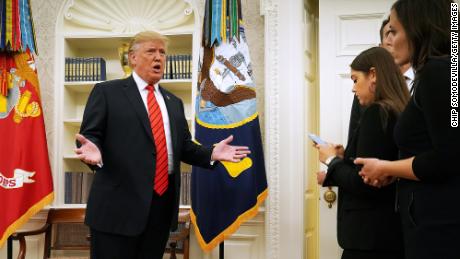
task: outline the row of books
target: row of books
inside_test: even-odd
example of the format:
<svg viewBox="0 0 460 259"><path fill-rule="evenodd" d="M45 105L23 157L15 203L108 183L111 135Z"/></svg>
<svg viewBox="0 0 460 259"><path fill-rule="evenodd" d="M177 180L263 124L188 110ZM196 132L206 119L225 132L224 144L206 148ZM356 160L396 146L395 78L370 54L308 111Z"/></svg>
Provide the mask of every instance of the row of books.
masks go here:
<svg viewBox="0 0 460 259"><path fill-rule="evenodd" d="M80 81L106 81L106 61L100 57L65 57L65 81L69 82ZM164 79L190 79L192 75L191 67L192 61L192 55L185 55L179 54L177 55L173 55L167 56L163 78Z"/></svg>
<svg viewBox="0 0 460 259"><path fill-rule="evenodd" d="M192 59L192 55L185 55L179 54L177 55L171 55L167 56L163 78L164 79L190 79L192 75L191 69Z"/></svg>
<svg viewBox="0 0 460 259"><path fill-rule="evenodd" d="M102 81L106 80L106 62L103 58L99 57L65 57L65 81Z"/></svg>
<svg viewBox="0 0 460 259"><path fill-rule="evenodd" d="M181 177L181 187L179 204L182 205L191 205L191 172L182 172Z"/></svg>
<svg viewBox="0 0 460 259"><path fill-rule="evenodd" d="M87 201L91 185L94 177L94 173L82 172L65 172L65 181L64 204L85 204Z"/></svg>
<svg viewBox="0 0 460 259"><path fill-rule="evenodd" d="M65 172L65 195L64 200L65 204L84 204L87 202L89 193L94 176L94 173L82 172ZM191 205L191 172L183 172L181 175L181 182L180 205Z"/></svg>

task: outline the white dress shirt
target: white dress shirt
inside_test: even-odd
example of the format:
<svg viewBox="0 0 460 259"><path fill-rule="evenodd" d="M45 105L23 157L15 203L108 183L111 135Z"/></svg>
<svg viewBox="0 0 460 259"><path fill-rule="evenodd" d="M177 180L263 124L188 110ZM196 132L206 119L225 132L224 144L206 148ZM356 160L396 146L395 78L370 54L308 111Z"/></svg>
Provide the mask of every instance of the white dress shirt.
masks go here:
<svg viewBox="0 0 460 259"><path fill-rule="evenodd" d="M170 175L173 171L173 157L172 144L169 117L165 102L163 97L159 89L159 85L158 83L154 85L154 94L161 111L164 127L166 142L167 146L168 162L168 172ZM133 70L133 77L135 81L139 91L148 115L148 106L147 101L148 91L145 87L149 84L141 78Z"/></svg>
<svg viewBox="0 0 460 259"><path fill-rule="evenodd" d="M407 85L409 89L409 91L411 90L414 78L415 77L413 67L412 69L412 65L403 75L405 79Z"/></svg>

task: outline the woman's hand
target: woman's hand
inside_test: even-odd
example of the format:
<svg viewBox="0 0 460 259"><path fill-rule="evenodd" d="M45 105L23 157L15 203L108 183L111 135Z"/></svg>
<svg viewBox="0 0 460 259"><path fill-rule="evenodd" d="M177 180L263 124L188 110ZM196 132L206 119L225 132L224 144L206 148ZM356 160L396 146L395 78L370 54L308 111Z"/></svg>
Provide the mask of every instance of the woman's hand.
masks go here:
<svg viewBox="0 0 460 259"><path fill-rule="evenodd" d="M324 163L326 159L332 156L337 156L343 158L344 150L343 146L342 145L338 145L329 143L327 144L320 145L318 144L313 145L318 149L319 153L319 160L323 163Z"/></svg>
<svg viewBox="0 0 460 259"><path fill-rule="evenodd" d="M363 165L359 173L365 183L377 187L381 187L390 183L393 181L392 177L385 175L383 170L382 165L385 161L374 158L358 158L353 161L357 165Z"/></svg>
<svg viewBox="0 0 460 259"><path fill-rule="evenodd" d="M326 177L326 172L324 171L320 171L318 172L317 173L317 182L319 185L323 185L324 181Z"/></svg>
<svg viewBox="0 0 460 259"><path fill-rule="evenodd" d="M420 180L414 173L412 166L413 161L414 157L409 158L400 160L393 161L381 160L374 158L358 158L354 160L354 163L358 165L362 165L360 173L365 183L375 186L379 187L391 182L394 181L394 178L403 178L416 181Z"/></svg>
<svg viewBox="0 0 460 259"><path fill-rule="evenodd" d="M343 145L339 144L335 144L337 145L334 145L336 152L336 156L340 157L342 160L344 157L344 150L345 152Z"/></svg>

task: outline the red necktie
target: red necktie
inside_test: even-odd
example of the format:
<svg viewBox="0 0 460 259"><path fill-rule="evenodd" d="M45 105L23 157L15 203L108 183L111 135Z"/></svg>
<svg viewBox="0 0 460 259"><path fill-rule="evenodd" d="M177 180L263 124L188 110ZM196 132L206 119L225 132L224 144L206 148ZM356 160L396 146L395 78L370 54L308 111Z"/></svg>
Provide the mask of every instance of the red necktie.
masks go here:
<svg viewBox="0 0 460 259"><path fill-rule="evenodd" d="M166 140L165 136L163 120L160 108L154 94L154 90L153 86L149 85L145 88L148 90L147 102L148 106L149 117L155 144L156 148L156 165L155 170L154 189L157 194L161 196L167 189L168 185L168 158Z"/></svg>

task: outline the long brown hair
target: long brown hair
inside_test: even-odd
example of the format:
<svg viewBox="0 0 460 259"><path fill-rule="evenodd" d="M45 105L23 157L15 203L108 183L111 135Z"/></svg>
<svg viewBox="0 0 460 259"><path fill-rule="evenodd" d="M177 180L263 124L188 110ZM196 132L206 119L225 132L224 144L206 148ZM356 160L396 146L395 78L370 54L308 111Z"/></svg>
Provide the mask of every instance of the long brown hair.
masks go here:
<svg viewBox="0 0 460 259"><path fill-rule="evenodd" d="M450 37L451 33L450 28L450 13L452 0L399 0L394 3L392 7L403 27L408 39L411 53L411 64L416 71L420 70L426 62L428 57L445 56L450 55Z"/></svg>
<svg viewBox="0 0 460 259"><path fill-rule="evenodd" d="M354 70L363 72L367 75L373 67L376 72L375 103L380 105L383 109L382 109L384 117L382 117L385 121L384 125L386 125L386 119L388 118L388 114L391 113L398 115L403 111L410 98L409 90L399 68L395 63L393 58L389 52L385 49L380 47L373 47L360 53L353 61L350 66Z"/></svg>

